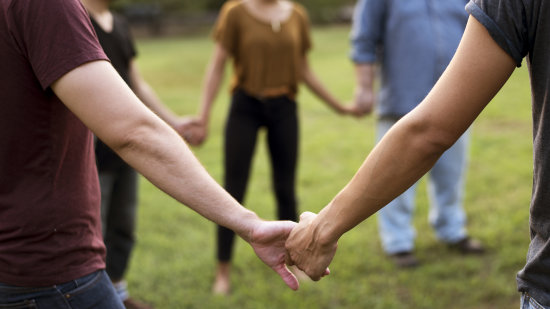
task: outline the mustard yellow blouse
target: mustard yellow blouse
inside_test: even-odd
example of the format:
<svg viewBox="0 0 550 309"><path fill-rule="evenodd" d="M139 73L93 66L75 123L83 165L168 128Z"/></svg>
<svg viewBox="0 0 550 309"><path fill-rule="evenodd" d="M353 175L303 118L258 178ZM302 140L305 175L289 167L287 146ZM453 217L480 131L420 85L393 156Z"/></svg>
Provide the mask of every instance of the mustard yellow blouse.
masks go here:
<svg viewBox="0 0 550 309"><path fill-rule="evenodd" d="M233 92L238 87L254 97L267 97L285 95L292 97L296 95L301 77L302 58L311 47L309 21L306 10L299 4L293 3L293 8L290 16L279 24L272 24L258 18L249 12L242 0L232 0L225 3L221 10L213 32L214 39L224 47L233 60L234 72L231 88Z"/></svg>

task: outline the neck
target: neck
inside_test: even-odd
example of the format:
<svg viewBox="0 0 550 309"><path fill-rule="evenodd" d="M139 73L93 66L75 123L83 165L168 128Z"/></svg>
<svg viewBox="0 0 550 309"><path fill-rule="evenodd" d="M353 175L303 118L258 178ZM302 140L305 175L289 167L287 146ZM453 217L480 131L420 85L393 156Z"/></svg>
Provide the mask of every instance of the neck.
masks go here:
<svg viewBox="0 0 550 309"><path fill-rule="evenodd" d="M254 0L252 1L258 3L256 4L265 5L273 5L278 3L280 1L278 0Z"/></svg>
<svg viewBox="0 0 550 309"><path fill-rule="evenodd" d="M109 0L81 0L84 5L89 12L90 14L95 16L104 14L109 12Z"/></svg>

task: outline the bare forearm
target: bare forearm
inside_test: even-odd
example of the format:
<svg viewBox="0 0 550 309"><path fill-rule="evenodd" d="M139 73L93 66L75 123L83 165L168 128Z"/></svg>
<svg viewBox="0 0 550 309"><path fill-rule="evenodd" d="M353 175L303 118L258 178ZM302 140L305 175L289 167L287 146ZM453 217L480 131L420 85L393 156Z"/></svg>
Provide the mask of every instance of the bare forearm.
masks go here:
<svg viewBox="0 0 550 309"><path fill-rule="evenodd" d="M139 86L134 88L134 91L140 100L147 106L157 115L171 126L174 127L178 124L178 116L172 112L169 108L166 107L150 85L145 82L141 82Z"/></svg>
<svg viewBox="0 0 550 309"><path fill-rule="evenodd" d="M78 117L101 139L133 167L163 191L207 218L233 230L246 239L252 226L258 222L257 216L252 212L239 205L227 192L220 187L201 165L178 134L143 104L116 73L110 64L103 60L86 64L68 73L52 85L53 90L64 103Z"/></svg>
<svg viewBox="0 0 550 309"><path fill-rule="evenodd" d="M369 155L357 173L347 186L342 190L320 214L316 220L328 227L322 230L325 238L334 240L388 203L404 191L430 169L442 153L456 141L467 129L506 81L514 69L515 63L491 38L485 28L471 17L465 34L455 56L442 76L424 101L395 125ZM476 51L476 57L471 57L473 51Z"/></svg>
<svg viewBox="0 0 550 309"><path fill-rule="evenodd" d="M214 69L216 68L210 68L210 71L208 72L204 82L204 86L202 96L199 113L199 118L204 124L208 124L211 112L212 107L215 100L219 91L222 81L224 70Z"/></svg>
<svg viewBox="0 0 550 309"><path fill-rule="evenodd" d="M330 93L317 77L311 70L308 65L305 65L303 69L302 76L304 82L309 89L320 99L324 102L330 107L334 110L339 113L345 112L345 110L338 100Z"/></svg>
<svg viewBox="0 0 550 309"><path fill-rule="evenodd" d="M203 87L199 115L200 120L207 126L209 119L212 106L219 92L220 87L223 81L225 70L225 64L227 57L227 53L223 47L219 44L216 44L212 58L208 65L203 83Z"/></svg>
<svg viewBox="0 0 550 309"><path fill-rule="evenodd" d="M356 63L355 66L355 72L357 84L358 88L372 91L374 86L375 76L375 63Z"/></svg>
<svg viewBox="0 0 550 309"><path fill-rule="evenodd" d="M163 123L156 123L149 126L140 133L136 133L128 144L116 150L120 156L139 171L145 177L162 190L177 200L188 206L206 218L233 230L246 239L248 229L245 218L258 219L254 213L244 208L225 191L206 171L177 134Z"/></svg>
<svg viewBox="0 0 550 309"><path fill-rule="evenodd" d="M323 233L320 237L328 242L334 242L343 234L373 214L403 192L431 168L441 154L446 149L447 145L426 142L421 133L425 130L421 127L416 128L405 121L390 131L385 139L375 147L366 159L356 174L352 179L319 214L315 221L322 222L323 227L318 230Z"/></svg>

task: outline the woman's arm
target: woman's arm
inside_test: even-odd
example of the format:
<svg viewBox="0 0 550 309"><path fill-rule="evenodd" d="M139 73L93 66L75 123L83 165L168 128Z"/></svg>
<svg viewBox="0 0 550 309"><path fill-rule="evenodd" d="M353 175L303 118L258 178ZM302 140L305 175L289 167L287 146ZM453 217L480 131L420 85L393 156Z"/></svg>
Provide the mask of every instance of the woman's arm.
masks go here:
<svg viewBox="0 0 550 309"><path fill-rule="evenodd" d="M208 128L211 111L214 102L217 96L224 77L225 67L228 57L228 53L220 43L216 43L213 54L207 68L204 80L198 118L195 122L195 126L191 125L192 131L192 136L189 137L189 143L196 145L201 144L206 138L208 134Z"/></svg>
<svg viewBox="0 0 550 309"><path fill-rule="evenodd" d="M358 115L362 114L355 109L350 107L345 106L330 93L326 88L320 81L315 74L311 69L306 55L304 55L302 61L302 78L307 87L319 98L335 111L340 114L354 114Z"/></svg>
<svg viewBox="0 0 550 309"><path fill-rule="evenodd" d="M319 279L330 262L335 252L338 239L346 232L373 214L407 189L431 168L443 152L455 142L471 124L508 79L515 67L515 61L496 44L487 31L476 19L470 18L463 38L453 59L447 69L423 102L394 126L368 156L353 178L317 216L310 214L304 215L298 227L294 229L287 243L289 259L314 279Z"/></svg>

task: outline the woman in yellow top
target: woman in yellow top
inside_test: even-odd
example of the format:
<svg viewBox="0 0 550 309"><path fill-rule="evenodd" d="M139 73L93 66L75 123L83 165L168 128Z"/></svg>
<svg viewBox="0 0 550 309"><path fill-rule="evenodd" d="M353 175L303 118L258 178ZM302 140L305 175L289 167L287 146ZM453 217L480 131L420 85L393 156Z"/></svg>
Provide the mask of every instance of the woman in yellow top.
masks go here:
<svg viewBox="0 0 550 309"><path fill-rule="evenodd" d="M203 90L199 118L195 120L194 128L186 138L191 144L201 144L206 137L211 108L222 81L227 60L233 58L234 74L231 87L232 97L230 110L225 129L225 164L224 187L237 201L242 202L246 188L258 130L262 127L267 128L267 140L270 153L273 173L273 185L277 201L279 219L296 221L295 180L298 144L298 124L295 98L298 90L298 84L303 81L309 89L338 113L360 115L359 111L343 105L329 93L319 81L308 65L307 53L311 46L308 15L302 6L287 0L234 0L226 2L222 8L213 32L216 44L212 58L207 70ZM226 295L230 290L230 262L235 233L219 225L217 255L219 261L213 292Z"/></svg>

